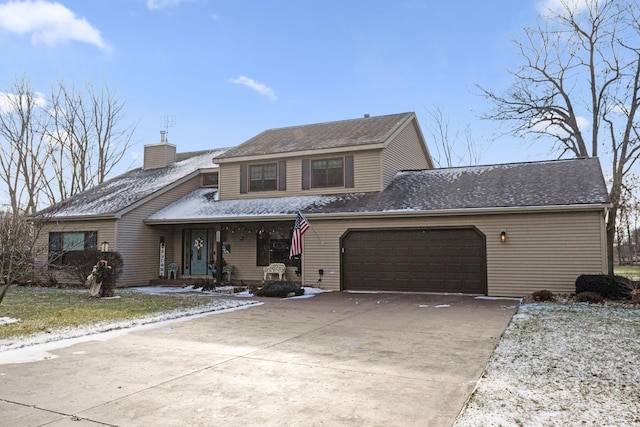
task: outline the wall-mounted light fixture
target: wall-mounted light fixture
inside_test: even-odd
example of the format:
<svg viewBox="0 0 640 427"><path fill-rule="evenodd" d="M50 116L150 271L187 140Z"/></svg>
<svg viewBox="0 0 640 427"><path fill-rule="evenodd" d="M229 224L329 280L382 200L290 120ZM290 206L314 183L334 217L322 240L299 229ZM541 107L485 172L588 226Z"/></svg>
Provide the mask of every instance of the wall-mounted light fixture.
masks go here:
<svg viewBox="0 0 640 427"><path fill-rule="evenodd" d="M502 230L500 233L500 241L501 243L505 243L507 239L507 232L506 230Z"/></svg>
<svg viewBox="0 0 640 427"><path fill-rule="evenodd" d="M105 253L108 252L109 252L109 243L107 241L103 241L101 244L101 252Z"/></svg>

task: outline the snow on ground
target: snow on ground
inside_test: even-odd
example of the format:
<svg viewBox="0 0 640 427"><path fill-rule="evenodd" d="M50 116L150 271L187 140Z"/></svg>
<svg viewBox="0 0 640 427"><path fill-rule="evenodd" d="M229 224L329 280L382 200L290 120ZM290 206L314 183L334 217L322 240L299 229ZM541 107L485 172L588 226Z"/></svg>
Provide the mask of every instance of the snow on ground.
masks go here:
<svg viewBox="0 0 640 427"><path fill-rule="evenodd" d="M6 339L0 340L0 354L5 351L30 346L61 340L80 337L98 333L116 330L129 329L144 325L185 317L240 308L258 303L257 301L212 299L210 303L202 306L184 309L179 309L152 315L131 319L113 322L103 322L70 328L55 329L50 331L31 335L26 337L22 337L18 340L12 339Z"/></svg>
<svg viewBox="0 0 640 427"><path fill-rule="evenodd" d="M19 322L19 319L17 319L6 317L0 317L0 326L2 325L14 323Z"/></svg>
<svg viewBox="0 0 640 427"><path fill-rule="evenodd" d="M204 297L222 295L232 295L235 297L254 297L254 295L247 289L241 292L234 292L235 286L219 286L211 291L193 286L179 287L171 287L153 286L151 287L145 287L129 288L134 291L155 294L171 294L176 293L194 295L199 295ZM297 299L310 298L318 294L332 291L311 287L303 287L304 291L303 295L295 297L281 298L284 299Z"/></svg>
<svg viewBox="0 0 640 427"><path fill-rule="evenodd" d="M197 307L185 309L179 309L129 320L114 322L105 322L72 328L66 328L32 335L27 337L23 337L18 341L11 339L0 340L0 352L57 341L71 339L114 330L129 330L140 326L187 317L192 318L196 316L242 308L260 303L259 301L243 299L255 296L248 291L233 293L233 286L217 287L215 291L204 291L200 288L196 288L192 286L184 287L173 287L149 286L123 289L118 289L118 293L136 292L152 294L174 294L191 295L205 297L218 297L222 296L229 297L229 299L212 298L210 303ZM296 298L309 298L321 292L328 292L317 288L304 287L305 294ZM12 323L20 320L6 317L1 317L0 325Z"/></svg>
<svg viewBox="0 0 640 427"><path fill-rule="evenodd" d="M638 365L640 352L640 310L627 309L595 305L538 303L523 305L508 326L470 400L454 425L455 427L478 426L564 426L585 425L627 426L640 425L640 369Z"/></svg>

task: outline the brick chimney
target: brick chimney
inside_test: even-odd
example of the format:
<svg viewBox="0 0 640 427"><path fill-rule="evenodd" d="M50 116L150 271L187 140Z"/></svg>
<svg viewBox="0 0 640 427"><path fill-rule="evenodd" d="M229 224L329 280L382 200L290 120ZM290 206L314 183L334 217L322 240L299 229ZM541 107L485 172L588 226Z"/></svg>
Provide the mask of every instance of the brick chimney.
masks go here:
<svg viewBox="0 0 640 427"><path fill-rule="evenodd" d="M161 143L144 145L144 151L143 170L145 170L165 167L173 164L176 160L176 146L167 142L166 131L161 131Z"/></svg>

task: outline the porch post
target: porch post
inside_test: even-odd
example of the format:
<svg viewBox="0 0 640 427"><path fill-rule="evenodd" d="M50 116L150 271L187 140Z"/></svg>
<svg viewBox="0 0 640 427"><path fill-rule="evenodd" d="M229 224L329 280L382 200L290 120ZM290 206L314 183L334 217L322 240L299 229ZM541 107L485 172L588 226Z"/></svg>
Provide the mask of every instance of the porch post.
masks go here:
<svg viewBox="0 0 640 427"><path fill-rule="evenodd" d="M220 223L219 227L219 231L215 232L216 240L215 244L216 250L216 281L221 284L223 275L222 273L223 265L222 266L223 256L222 243L224 239L223 236L223 232L224 224Z"/></svg>

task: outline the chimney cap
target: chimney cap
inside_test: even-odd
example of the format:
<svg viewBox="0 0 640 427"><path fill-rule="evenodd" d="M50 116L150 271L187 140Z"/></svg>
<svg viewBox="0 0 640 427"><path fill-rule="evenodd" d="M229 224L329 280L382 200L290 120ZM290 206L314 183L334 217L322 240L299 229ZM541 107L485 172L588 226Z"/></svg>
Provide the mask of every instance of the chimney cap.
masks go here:
<svg viewBox="0 0 640 427"><path fill-rule="evenodd" d="M364 114L364 118L370 118L370 114L366 113Z"/></svg>

